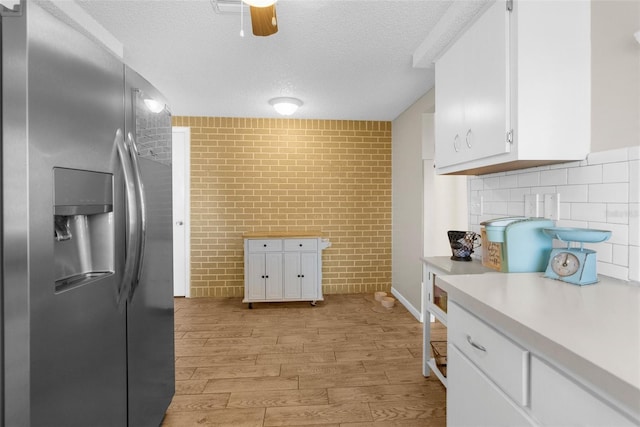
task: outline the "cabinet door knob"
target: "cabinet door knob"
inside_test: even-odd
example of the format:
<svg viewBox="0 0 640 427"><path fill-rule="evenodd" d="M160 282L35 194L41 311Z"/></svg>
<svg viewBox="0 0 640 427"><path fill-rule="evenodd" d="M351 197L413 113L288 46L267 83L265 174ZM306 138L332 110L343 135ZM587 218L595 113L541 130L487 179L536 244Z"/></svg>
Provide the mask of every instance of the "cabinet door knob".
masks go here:
<svg viewBox="0 0 640 427"><path fill-rule="evenodd" d="M465 139L467 147L470 148L472 147L472 133L471 129L469 129L466 135Z"/></svg>
<svg viewBox="0 0 640 427"><path fill-rule="evenodd" d="M300 242L299 247L302 247L304 245L301 243Z"/></svg>
<svg viewBox="0 0 640 427"><path fill-rule="evenodd" d="M300 276L303 278L306 276L302 275Z"/></svg>
<svg viewBox="0 0 640 427"><path fill-rule="evenodd" d="M267 244L263 244L263 247L267 247Z"/></svg>

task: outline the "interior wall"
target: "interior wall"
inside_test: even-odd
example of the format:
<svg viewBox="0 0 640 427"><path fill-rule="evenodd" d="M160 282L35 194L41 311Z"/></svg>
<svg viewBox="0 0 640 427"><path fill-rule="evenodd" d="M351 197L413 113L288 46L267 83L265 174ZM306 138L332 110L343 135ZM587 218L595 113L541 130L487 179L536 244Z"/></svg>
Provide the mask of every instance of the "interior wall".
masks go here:
<svg viewBox="0 0 640 427"><path fill-rule="evenodd" d="M640 2L624 0L592 0L592 131L591 152L598 152L618 148L640 145L640 44L634 39L633 34L640 29Z"/></svg>
<svg viewBox="0 0 640 427"><path fill-rule="evenodd" d="M421 98L393 121L392 145L392 203L393 207L392 234L392 287L394 294L414 311L420 312L422 265L419 258L423 247L422 207L423 193L422 170L422 114L433 110L435 101L433 94Z"/></svg>
<svg viewBox="0 0 640 427"><path fill-rule="evenodd" d="M433 113L424 113L423 118L423 176L424 180L423 220L424 244L423 257L444 256L452 255L447 233L448 230L467 230L468 215L467 176L437 175L435 171L435 118Z"/></svg>
<svg viewBox="0 0 640 427"><path fill-rule="evenodd" d="M332 246L323 252L323 290L324 294L390 291L391 277L391 122L318 120L219 118L207 117L173 117L173 125L191 128L191 296L244 296L243 233L259 231L318 231L332 242Z"/></svg>
<svg viewBox="0 0 640 427"><path fill-rule="evenodd" d="M421 310L422 263L419 256L451 255L446 230L455 228L466 229L467 217L466 176L436 176L433 167L434 150L433 115L435 104L435 91L431 90L393 121L392 176L393 205L392 238L392 290L417 317Z"/></svg>

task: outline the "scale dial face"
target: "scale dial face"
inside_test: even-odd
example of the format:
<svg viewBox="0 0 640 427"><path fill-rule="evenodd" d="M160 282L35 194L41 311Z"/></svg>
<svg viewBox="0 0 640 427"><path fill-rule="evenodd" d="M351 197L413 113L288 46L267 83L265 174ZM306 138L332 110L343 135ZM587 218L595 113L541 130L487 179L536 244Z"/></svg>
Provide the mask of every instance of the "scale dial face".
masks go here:
<svg viewBox="0 0 640 427"><path fill-rule="evenodd" d="M569 252L559 252L552 258L551 263L551 268L557 275L561 277L565 277L570 276L576 273L580 267L580 261L573 253Z"/></svg>

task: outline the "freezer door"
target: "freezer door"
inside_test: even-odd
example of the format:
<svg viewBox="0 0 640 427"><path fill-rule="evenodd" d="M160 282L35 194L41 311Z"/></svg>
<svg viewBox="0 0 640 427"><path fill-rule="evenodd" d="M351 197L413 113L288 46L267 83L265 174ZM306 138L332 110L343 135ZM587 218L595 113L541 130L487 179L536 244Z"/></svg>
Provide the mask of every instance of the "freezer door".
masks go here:
<svg viewBox="0 0 640 427"><path fill-rule="evenodd" d="M3 166L3 288L5 353L5 425L58 426L126 426L126 315L117 305L118 289L123 261L124 217L121 171L114 142L119 128L123 129L123 67L120 61L89 39L44 11L33 2L22 2L23 13L19 16L2 18ZM55 170L85 171L112 187L113 206L100 213L98 221L92 210L55 214ZM88 271L96 265L104 266L103 276L86 276L96 280L67 281L68 286L56 287L57 276ZM90 247L103 240L111 242L98 250ZM56 253L61 261L68 256L69 265L56 264ZM66 233L70 222L78 227L73 233Z"/></svg>
<svg viewBox="0 0 640 427"><path fill-rule="evenodd" d="M135 72L127 68L125 72L126 80L125 94L126 120L126 131L139 167L140 178L144 193L145 217L143 228L144 233L139 280L129 301L127 314L128 348L129 426L159 426L173 396L175 388L174 361L174 335L172 225L171 117L163 97L147 82ZM159 111L154 112L149 107L150 99L159 102Z"/></svg>

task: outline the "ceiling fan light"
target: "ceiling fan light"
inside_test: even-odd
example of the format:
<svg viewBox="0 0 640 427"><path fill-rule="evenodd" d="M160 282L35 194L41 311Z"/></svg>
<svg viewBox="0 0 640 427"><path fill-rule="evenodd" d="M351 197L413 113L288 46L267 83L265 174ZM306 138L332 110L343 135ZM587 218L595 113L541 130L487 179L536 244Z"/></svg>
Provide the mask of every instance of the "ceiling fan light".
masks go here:
<svg viewBox="0 0 640 427"><path fill-rule="evenodd" d="M267 7L272 5L276 3L277 0L242 0L242 1L250 6L257 7Z"/></svg>
<svg viewBox="0 0 640 427"><path fill-rule="evenodd" d="M277 112L282 115L287 116L291 115L296 112L299 107L303 105L302 101L296 98L286 97L277 97L279 98L274 98L269 101L269 104L272 105Z"/></svg>

